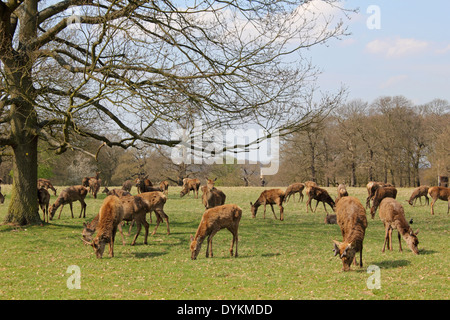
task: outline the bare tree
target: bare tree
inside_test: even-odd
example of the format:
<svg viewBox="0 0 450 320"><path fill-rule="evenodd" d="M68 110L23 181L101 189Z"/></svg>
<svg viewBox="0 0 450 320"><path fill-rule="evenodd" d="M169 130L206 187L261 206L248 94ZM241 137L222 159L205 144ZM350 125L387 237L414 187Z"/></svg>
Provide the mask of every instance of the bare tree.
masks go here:
<svg viewBox="0 0 450 320"><path fill-rule="evenodd" d="M271 129L280 129L286 134L303 126L306 115L321 114L324 110L302 108L302 102L313 88L306 84L314 82L318 72L304 57L290 63L285 57L345 34L343 23L332 19L334 12L342 12L334 1L311 1L293 2L288 0L268 1L197 1L180 4L169 0L144 1L82 0L41 1L37 0L0 0L0 56L1 60L0 103L1 145L12 147L14 179L13 190L6 221L20 224L39 223L35 193L37 174L37 147L39 139L44 139L59 155L69 149L82 151L94 157L94 153L83 150L76 142L76 137L90 137L109 146L132 147L139 141L146 143L173 146L180 142L162 134L168 126L183 122L186 118L201 119L209 124L207 128L234 125L236 121L259 124ZM93 120L101 122L103 127L93 126ZM288 111L292 115L287 119L281 115Z"/></svg>

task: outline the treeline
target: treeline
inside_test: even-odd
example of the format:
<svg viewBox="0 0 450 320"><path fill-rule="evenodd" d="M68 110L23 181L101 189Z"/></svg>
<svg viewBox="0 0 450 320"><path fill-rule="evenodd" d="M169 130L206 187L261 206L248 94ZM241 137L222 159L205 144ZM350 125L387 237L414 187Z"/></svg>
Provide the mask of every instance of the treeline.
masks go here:
<svg viewBox="0 0 450 320"><path fill-rule="evenodd" d="M400 187L411 187L423 184L437 184L437 175L448 176L450 168L450 106L448 101L437 99L423 105L414 105L413 102L401 96L381 97L370 103L360 100L351 101L335 110L325 120L287 138L281 150L281 164L279 173L273 182L283 185L296 181L312 180L326 186L344 183L350 186L362 186L371 180L391 183Z"/></svg>
<svg viewBox="0 0 450 320"><path fill-rule="evenodd" d="M302 131L283 138L281 142L279 171L276 175L263 177L267 186L286 186L291 183L312 180L323 186L332 186L343 182L350 186L363 186L372 180L392 183L400 187L411 187L423 184L436 185L438 175L448 176L450 167L450 106L448 101L437 99L423 105L415 105L409 100L401 96L381 97L371 103L360 100L351 101L332 111L324 120L310 125ZM146 145L136 148L125 150L119 147L103 147L99 153L97 161L83 153L69 150L58 156L45 143L40 143L38 177L51 179L56 185L69 185L80 184L83 176L92 176L97 171L101 171L102 185L118 186L128 179L133 179L140 175L148 175L153 182L168 180L171 185L180 185L184 177L195 177L202 179L209 177L218 177L217 184L227 186L259 186L262 182L259 165L241 164L214 165L174 164L170 158L170 149ZM11 183L12 163L7 156L2 156L0 164L0 176L4 183ZM77 144L92 154L96 153L99 147L99 141L85 139Z"/></svg>

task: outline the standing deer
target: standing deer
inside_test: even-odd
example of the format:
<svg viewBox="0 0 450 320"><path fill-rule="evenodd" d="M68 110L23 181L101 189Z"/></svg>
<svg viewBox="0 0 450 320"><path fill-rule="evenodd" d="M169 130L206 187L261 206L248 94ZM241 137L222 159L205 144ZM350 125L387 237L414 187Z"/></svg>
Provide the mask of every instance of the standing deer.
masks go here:
<svg viewBox="0 0 450 320"><path fill-rule="evenodd" d="M44 188L39 188L37 191L37 193L38 203L43 213L43 221L48 223L49 221L49 207L50 195L48 191Z"/></svg>
<svg viewBox="0 0 450 320"><path fill-rule="evenodd" d="M286 188L284 202L286 203L288 202L291 195L294 197L294 202L295 200L295 193L299 193L299 198L298 202L303 201L304 196L303 195L303 190L305 187L306 186L302 183L294 183L290 185Z"/></svg>
<svg viewBox="0 0 450 320"><path fill-rule="evenodd" d="M207 242L206 257L213 257L212 240L215 234L222 229L226 228L232 233L233 237L230 249L230 255L233 256L233 250L234 244L236 244L236 248L234 256L238 258L238 229L240 220L242 216L242 209L238 206L234 204L227 204L206 210L203 215L194 238L192 235L190 241L191 259L195 260L200 252L201 246L206 237L208 237Z"/></svg>
<svg viewBox="0 0 450 320"><path fill-rule="evenodd" d="M80 185L69 187L63 190L58 197L54 204L50 208L50 220L52 220L55 214L58 207L62 206L59 214L58 219L59 219L63 208L65 204L70 204L71 215L74 219L73 213L72 202L79 201L81 205L80 219L82 214L84 219L86 212L86 204L84 200L88 192L88 191L84 186Z"/></svg>
<svg viewBox="0 0 450 320"><path fill-rule="evenodd" d="M403 207L399 202L392 198L384 198L381 202L379 208L379 214L380 218L384 225L385 229L385 239L382 251L383 253L385 250L386 244L389 240L388 246L388 250L392 250L392 233L393 229L397 229L398 233L399 247L399 251L402 252L401 239L401 235L406 242L408 246L415 254L419 254L417 246L419 242L417 238L419 231L413 232L406 219Z"/></svg>
<svg viewBox="0 0 450 320"><path fill-rule="evenodd" d="M311 186L307 192L308 198L306 205L307 213L308 211L308 206L311 210L311 211L315 212L317 208L319 202L322 202L325 210L328 216L328 212L326 208L325 203L327 203L332 209L334 211L335 202L332 199L326 190L318 187ZM312 209L311 204L312 199L316 199L316 205L314 210Z"/></svg>
<svg viewBox="0 0 450 320"><path fill-rule="evenodd" d="M264 205L264 212L263 217L265 220L266 206L268 204L270 204L275 219L277 219L276 215L274 211L273 204L278 204L280 211L280 220L283 221L284 219L284 212L283 203L285 195L284 191L280 189L269 189L271 190L266 190L261 193L259 197L254 204L250 201L252 217L255 218L257 213L258 208L260 205Z"/></svg>
<svg viewBox="0 0 450 320"><path fill-rule="evenodd" d="M428 193L432 199L431 206L431 214L434 215L434 210L433 208L435 203L438 199L449 202L448 203L448 207L447 214L449 213L450 209L450 188L444 187L437 186L429 188Z"/></svg>

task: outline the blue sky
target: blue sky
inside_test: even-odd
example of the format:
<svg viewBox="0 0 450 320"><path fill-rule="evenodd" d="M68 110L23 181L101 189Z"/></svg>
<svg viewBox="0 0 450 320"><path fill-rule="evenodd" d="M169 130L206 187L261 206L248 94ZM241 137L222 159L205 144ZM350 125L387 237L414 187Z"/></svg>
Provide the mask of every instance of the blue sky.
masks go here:
<svg viewBox="0 0 450 320"><path fill-rule="evenodd" d="M445 99L450 102L450 0L415 1L397 0L376 0L366 1L348 0L342 2L345 8L359 8L359 13L351 15L352 19L346 22L348 29L352 34L340 40L332 40L325 46L316 47L309 51L313 61L323 72L318 80L322 91L336 91L342 83L349 88L349 99L359 98L369 102L381 96L403 95L416 104L424 104L436 98ZM374 4L379 10L379 29L369 29L366 24L367 20L372 21L374 11L367 13L367 8Z"/></svg>

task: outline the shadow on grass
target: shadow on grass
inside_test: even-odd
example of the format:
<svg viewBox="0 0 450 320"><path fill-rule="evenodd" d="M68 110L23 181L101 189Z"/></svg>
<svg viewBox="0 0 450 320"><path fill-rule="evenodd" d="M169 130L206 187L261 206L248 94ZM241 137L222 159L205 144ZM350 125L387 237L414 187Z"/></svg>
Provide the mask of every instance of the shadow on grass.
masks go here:
<svg viewBox="0 0 450 320"><path fill-rule="evenodd" d="M402 267L410 265L411 261L407 260L401 259L403 260L384 260L380 262L374 262L370 264L375 265L383 269L389 269Z"/></svg>
<svg viewBox="0 0 450 320"><path fill-rule="evenodd" d="M146 258L152 258L160 256L165 255L168 253L166 252L135 252L131 254L135 256L134 257L139 259Z"/></svg>

